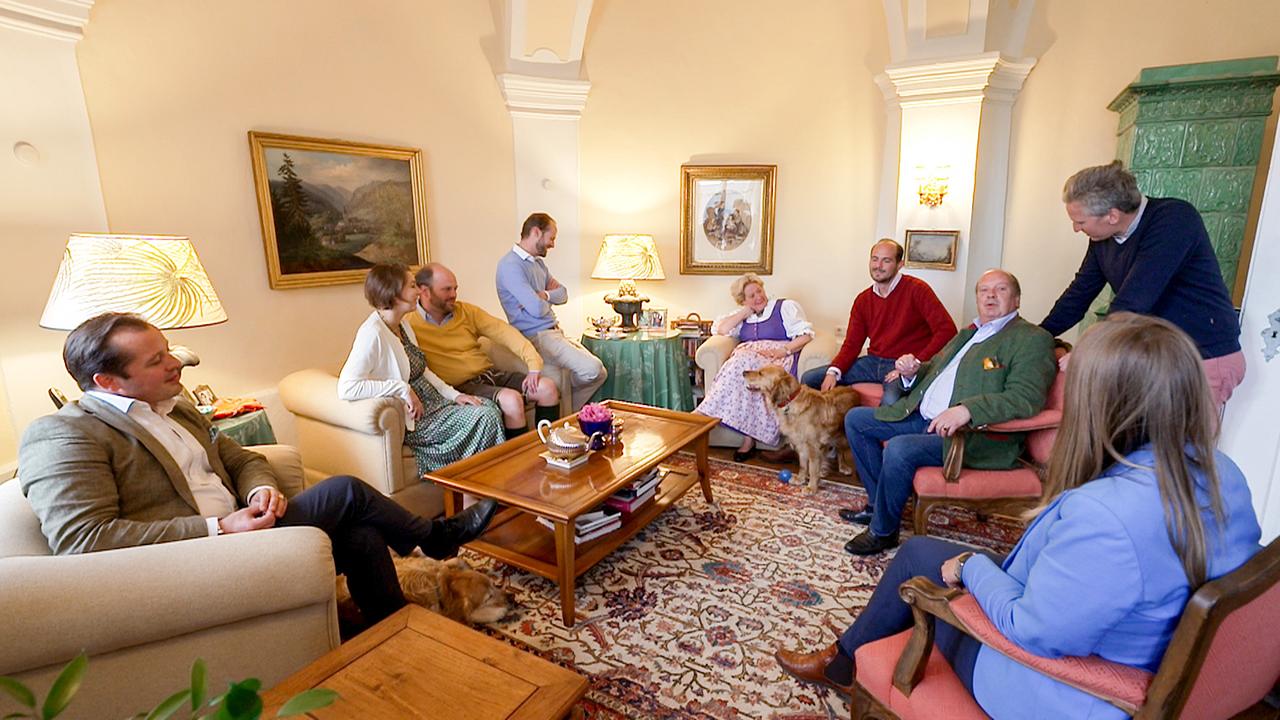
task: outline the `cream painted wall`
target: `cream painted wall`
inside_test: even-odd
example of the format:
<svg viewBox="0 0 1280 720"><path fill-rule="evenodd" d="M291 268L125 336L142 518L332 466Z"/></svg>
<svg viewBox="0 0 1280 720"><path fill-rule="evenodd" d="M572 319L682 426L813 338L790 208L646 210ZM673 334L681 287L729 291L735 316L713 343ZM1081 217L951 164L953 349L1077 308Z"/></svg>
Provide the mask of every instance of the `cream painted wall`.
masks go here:
<svg viewBox="0 0 1280 720"><path fill-rule="evenodd" d="M1028 78L1015 107L1004 264L1022 279L1024 315L1037 322L1044 317L1079 265L1087 240L1073 232L1060 203L1061 187L1068 176L1082 167L1108 162L1115 157L1118 116L1105 107L1145 67L1280 54L1275 28L1280 26L1280 4L1269 0L1214 2L1202 0L1041 0L1031 24L1025 52L1040 59Z"/></svg>
<svg viewBox="0 0 1280 720"><path fill-rule="evenodd" d="M603 234L611 232L653 233L668 279L640 284L640 290L673 316L695 310L707 318L731 310L730 277L679 275L679 200L681 163L778 165L774 274L765 280L770 296L798 299L824 335L845 324L852 297L869 283L865 261L873 240L884 111L873 77L889 61L884 21L878 3L834 0L781 4L767 0L699 2L597 2L584 60L593 87L581 121L583 268L590 273ZM600 314L609 310L601 299L617 282L585 279L583 313Z"/></svg>
<svg viewBox="0 0 1280 720"><path fill-rule="evenodd" d="M292 370L314 366L338 369L357 327L368 311L359 285L274 291L268 285L246 133L250 129L420 147L425 157L432 257L456 268L464 297L497 309L491 267L519 230L514 216L511 126L486 53L498 42L487 2L422 3L415 0L381 1L375 14L365 5L340 1L198 2L191 0L103 0L95 6L78 54L111 230L188 234L193 240L230 316L229 322L216 327L170 332L171 339L196 348L205 362L187 373L188 384L207 382L222 394L251 393L271 386ZM60 245L41 254L26 285L43 300L57 264ZM33 336L40 303L28 303L25 326ZM9 394L44 392L42 386L16 387L10 383Z"/></svg>

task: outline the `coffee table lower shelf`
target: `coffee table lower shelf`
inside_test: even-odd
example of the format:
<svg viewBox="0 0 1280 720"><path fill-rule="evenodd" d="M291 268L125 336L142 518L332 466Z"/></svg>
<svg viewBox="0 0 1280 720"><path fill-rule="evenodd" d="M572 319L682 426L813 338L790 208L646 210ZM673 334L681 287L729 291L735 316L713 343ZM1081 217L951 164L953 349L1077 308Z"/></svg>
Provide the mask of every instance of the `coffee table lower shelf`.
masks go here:
<svg viewBox="0 0 1280 720"><path fill-rule="evenodd" d="M468 544L468 548L560 583L564 623L570 627L574 622L574 586L577 578L631 538L701 481L697 472L673 469L660 484L654 498L630 514L626 514L621 527L601 537L579 544L573 543L571 523L556 522L556 531L550 531L536 520L535 515L513 508L504 508L494 519L485 534Z"/></svg>

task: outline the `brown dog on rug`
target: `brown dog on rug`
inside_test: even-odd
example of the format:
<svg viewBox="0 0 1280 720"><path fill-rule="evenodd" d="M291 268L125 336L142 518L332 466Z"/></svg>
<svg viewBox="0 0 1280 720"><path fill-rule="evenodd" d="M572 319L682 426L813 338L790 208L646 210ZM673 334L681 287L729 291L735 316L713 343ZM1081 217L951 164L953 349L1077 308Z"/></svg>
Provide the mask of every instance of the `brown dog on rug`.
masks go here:
<svg viewBox="0 0 1280 720"><path fill-rule="evenodd" d="M798 485L807 476L809 490L817 490L822 473L822 461L826 447L836 447L841 468L847 467L849 448L844 433L844 418L848 411L859 404L859 394L850 386L839 387L823 392L805 386L781 367L770 365L755 371L742 372L748 388L761 393L777 419L781 433L796 450L799 458L799 468L795 478Z"/></svg>
<svg viewBox="0 0 1280 720"><path fill-rule="evenodd" d="M510 607L510 597L498 588L487 575L472 569L463 559L457 557L441 562L416 553L407 557L393 557L400 584L406 600L459 622L473 625L497 622L506 615ZM337 592L340 614L354 609L345 577L339 575Z"/></svg>

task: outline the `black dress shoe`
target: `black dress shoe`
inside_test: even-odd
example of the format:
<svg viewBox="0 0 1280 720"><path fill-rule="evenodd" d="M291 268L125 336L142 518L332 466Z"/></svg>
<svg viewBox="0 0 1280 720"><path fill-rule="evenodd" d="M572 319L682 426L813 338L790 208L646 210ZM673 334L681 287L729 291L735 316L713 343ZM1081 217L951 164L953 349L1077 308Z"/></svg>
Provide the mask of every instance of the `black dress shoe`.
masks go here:
<svg viewBox="0 0 1280 720"><path fill-rule="evenodd" d="M895 547L899 546L899 535L896 531L888 536L879 536L872 533L869 528L846 543L844 549L851 554L861 556L874 555Z"/></svg>
<svg viewBox="0 0 1280 720"><path fill-rule="evenodd" d="M492 499L485 499L446 519L435 521L430 537L420 547L428 557L439 560L447 558L456 554L460 546L480 536L490 523L498 508L496 501Z"/></svg>
<svg viewBox="0 0 1280 720"><path fill-rule="evenodd" d="M752 458L756 455L757 449L754 447L746 451L735 450L732 457L735 462L743 463Z"/></svg>
<svg viewBox="0 0 1280 720"><path fill-rule="evenodd" d="M869 525L873 516L873 512L867 507L862 510L855 510L851 508L843 508L839 510L839 517L846 522L862 525Z"/></svg>

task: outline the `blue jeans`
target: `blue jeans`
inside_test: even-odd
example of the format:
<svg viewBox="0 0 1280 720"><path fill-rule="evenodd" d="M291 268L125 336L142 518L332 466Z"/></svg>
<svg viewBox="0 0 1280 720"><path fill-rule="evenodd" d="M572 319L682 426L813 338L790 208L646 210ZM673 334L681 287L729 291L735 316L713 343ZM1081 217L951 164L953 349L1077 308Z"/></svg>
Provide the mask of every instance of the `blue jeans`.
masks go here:
<svg viewBox="0 0 1280 720"><path fill-rule="evenodd" d="M943 561L974 548L928 537L916 537L909 540L901 547L881 578L866 606L838 640L841 650L851 658L862 645L892 636L913 626L913 618L909 605L900 598L898 591L902 581L921 575L942 585L940 569ZM946 623L935 621L935 646L947 660L965 688L972 694L974 665L981 643ZM1000 564L1003 559L988 553L984 553Z"/></svg>
<svg viewBox="0 0 1280 720"><path fill-rule="evenodd" d="M894 359L865 355L855 360L848 372L843 373L837 382L837 386L847 386L856 383L882 383L885 391L880 405L885 406L895 403L905 392L900 379L890 383L883 383L883 378L894 369ZM826 374L827 367L818 367L805 372L801 379L802 383L814 389L820 389Z"/></svg>
<svg viewBox="0 0 1280 720"><path fill-rule="evenodd" d="M939 435L925 433L928 423L916 410L903 421L887 422L877 420L874 415L876 408L855 407L845 415L845 430L859 476L867 492L873 515L870 530L874 535L887 536L899 531L903 509L912 492L914 476L917 468L943 465L943 438Z"/></svg>

